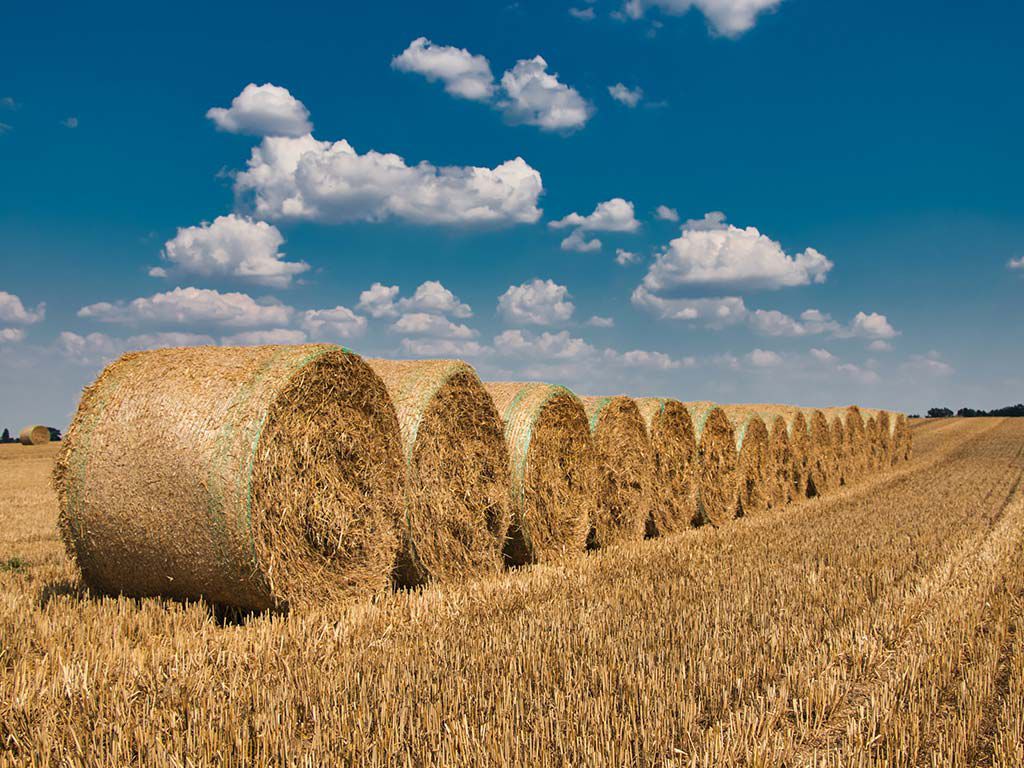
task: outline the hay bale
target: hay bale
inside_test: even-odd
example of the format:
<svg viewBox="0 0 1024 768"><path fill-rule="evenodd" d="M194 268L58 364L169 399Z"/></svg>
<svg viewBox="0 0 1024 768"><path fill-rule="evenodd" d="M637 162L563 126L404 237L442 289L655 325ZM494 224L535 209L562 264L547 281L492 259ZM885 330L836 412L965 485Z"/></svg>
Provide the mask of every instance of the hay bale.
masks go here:
<svg viewBox="0 0 1024 768"><path fill-rule="evenodd" d="M841 487L852 481L852 477L849 467L849 459L846 445L847 441L844 419L838 414L833 415L825 414L830 428L833 466L835 472L834 487Z"/></svg>
<svg viewBox="0 0 1024 768"><path fill-rule="evenodd" d="M803 412L794 406L775 404L753 404L744 406L760 414L767 424L770 419L773 423L777 418L782 418L786 425L790 454L789 477L790 487L787 494L789 500L800 499L816 495L817 491L809 481L809 468L811 449L809 427Z"/></svg>
<svg viewBox="0 0 1024 768"><path fill-rule="evenodd" d="M879 425L877 411L864 411L867 415L865 422L865 436L866 440L865 465L866 472L871 472L880 468L880 451L879 444L880 438L878 432Z"/></svg>
<svg viewBox="0 0 1024 768"><path fill-rule="evenodd" d="M19 442L23 445L36 445L45 444L50 442L50 432L48 427L40 425L31 425L23 428L19 434Z"/></svg>
<svg viewBox="0 0 1024 768"><path fill-rule="evenodd" d="M512 522L504 552L506 562L512 565L554 561L569 553L584 550L596 504L597 471L587 415L579 398L567 388L539 383L486 383L486 387L504 424L505 439L509 454L511 480Z"/></svg>
<svg viewBox="0 0 1024 768"><path fill-rule="evenodd" d="M842 447L840 459L843 481L847 484L856 480L863 475L866 470L869 449L864 422L861 411L858 406L853 405L845 407L827 408L823 410L830 419L838 418L842 421L843 435Z"/></svg>
<svg viewBox="0 0 1024 768"><path fill-rule="evenodd" d="M696 437L689 411L677 400L662 398L635 399L650 438L654 489L651 514L647 522L647 536L659 536L690 528L697 521L697 480L698 470Z"/></svg>
<svg viewBox="0 0 1024 768"><path fill-rule="evenodd" d="M407 470L405 511L398 522L401 544L395 570L395 582L401 586L415 586L431 580L447 582L461 580L472 575L498 571L503 564L502 553L511 518L509 462L503 426L494 404L472 367L458 360L399 361L370 359L368 363L383 381L397 412Z"/></svg>
<svg viewBox="0 0 1024 768"><path fill-rule="evenodd" d="M624 396L610 397L582 397L592 436L598 475L598 486L595 514L591 522L588 546L593 548L604 547L612 544L643 539L651 508L651 501L654 490L650 443L642 417L634 400Z"/></svg>
<svg viewBox="0 0 1024 768"><path fill-rule="evenodd" d="M60 503L60 528L67 547L89 585L105 593L206 599L220 604L258 610L361 596L385 589L398 545L392 522L401 498L402 463L398 422L383 384L359 356L334 345L174 348L124 354L86 388L55 465L54 480Z"/></svg>
<svg viewBox="0 0 1024 768"><path fill-rule="evenodd" d="M693 421L697 443L698 473L697 486L699 523L717 526L735 518L739 490L738 457L734 430L724 411L714 403L699 401L684 403Z"/></svg>
<svg viewBox="0 0 1024 768"><path fill-rule="evenodd" d="M722 409L732 424L735 436L738 459L738 475L739 487L737 513L740 516L749 516L765 510L770 504L771 488L775 475L769 443L769 434L765 423L761 416L744 406L722 405Z"/></svg>
<svg viewBox="0 0 1024 768"><path fill-rule="evenodd" d="M892 441L891 437L892 425L888 413L883 410L871 410L870 429L868 433L868 438L870 449L870 457L869 466L874 470L885 468L891 466L892 448Z"/></svg>
<svg viewBox="0 0 1024 768"><path fill-rule="evenodd" d="M912 456L913 446L913 440L912 431L909 426L907 418L905 414L900 413L895 415L893 431L893 453L892 462L894 465L901 462L910 460Z"/></svg>
<svg viewBox="0 0 1024 768"><path fill-rule="evenodd" d="M777 508L785 505L795 497L794 475L798 470L790 439L790 425L781 414L761 414L769 430L769 452L774 475L769 484L769 499L770 507Z"/></svg>
<svg viewBox="0 0 1024 768"><path fill-rule="evenodd" d="M809 429L810 443L808 458L808 495L823 495L838 487L838 469L833 444L832 430L828 419L820 409L810 409L805 412ZM814 493L811 492L813 486Z"/></svg>

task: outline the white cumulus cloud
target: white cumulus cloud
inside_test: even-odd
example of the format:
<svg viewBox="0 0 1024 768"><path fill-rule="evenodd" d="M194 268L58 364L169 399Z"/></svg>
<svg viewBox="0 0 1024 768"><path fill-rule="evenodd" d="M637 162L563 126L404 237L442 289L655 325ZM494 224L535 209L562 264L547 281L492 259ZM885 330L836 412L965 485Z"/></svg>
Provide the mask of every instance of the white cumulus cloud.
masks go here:
<svg viewBox="0 0 1024 768"><path fill-rule="evenodd" d="M700 322L713 328L721 328L743 322L749 315L742 297L696 298L663 298L652 293L643 286L639 286L632 294L631 301L635 306L650 311L660 318L665 319Z"/></svg>
<svg viewBox="0 0 1024 768"><path fill-rule="evenodd" d="M306 334L300 330L282 328L265 330L249 331L222 337L221 344L227 346L247 346L293 344L301 344L306 342L307 338Z"/></svg>
<svg viewBox="0 0 1024 768"><path fill-rule="evenodd" d="M39 303L34 309L26 308L19 296L0 290L0 322L6 322L25 325L32 324L42 321L45 316L45 303Z"/></svg>
<svg viewBox="0 0 1024 768"><path fill-rule="evenodd" d="M309 120L309 113L305 106L285 88L268 83L258 86L251 82L233 99L230 108L215 107L208 110L206 116L215 123L218 129L226 132L262 136L299 137L310 133L313 127Z"/></svg>
<svg viewBox="0 0 1024 768"><path fill-rule="evenodd" d="M22 341L25 337L25 333L24 329L18 328L0 328L0 343L17 343Z"/></svg>
<svg viewBox="0 0 1024 768"><path fill-rule="evenodd" d="M679 221L679 215L677 210L661 203L655 210L655 217L660 220L670 221L675 222Z"/></svg>
<svg viewBox="0 0 1024 768"><path fill-rule="evenodd" d="M499 299L498 306L499 311L508 322L515 324L551 325L567 321L573 314L575 308L567 288L550 280L535 279L525 283L509 287Z"/></svg>
<svg viewBox="0 0 1024 768"><path fill-rule="evenodd" d="M403 315L391 326L392 330L405 334L431 336L435 338L470 339L477 337L477 332L465 325L455 323L442 316L423 312L411 312Z"/></svg>
<svg viewBox="0 0 1024 768"><path fill-rule="evenodd" d="M511 123L536 126L543 130L569 132L583 127L596 111L575 89L559 81L557 74L547 72L547 61L539 55L531 59L518 60L512 69L503 74L501 83L505 96L497 105Z"/></svg>
<svg viewBox="0 0 1024 768"><path fill-rule="evenodd" d="M633 203L621 198L613 198L597 205L592 213L586 216L573 212L559 220L549 222L549 227L556 229L573 227L589 232L634 232L640 227L640 223L635 217L635 211Z"/></svg>
<svg viewBox="0 0 1024 768"><path fill-rule="evenodd" d="M287 325L294 311L291 307L279 304L260 303L244 293L221 293L215 290L186 287L135 299L129 302L101 302L82 307L77 313L79 317L113 323L131 323L146 322L184 325L188 324L211 323L231 327L276 326Z"/></svg>
<svg viewBox="0 0 1024 768"><path fill-rule="evenodd" d="M361 292L357 308L375 318L388 317L397 315L398 311L395 305L395 301L399 294L400 290L399 286L386 286L376 281L370 288Z"/></svg>
<svg viewBox="0 0 1024 768"><path fill-rule="evenodd" d="M330 309L308 310L302 313L299 326L313 338L320 340L341 340L360 336L365 332L367 325L366 318L356 314L350 309L340 305Z"/></svg>
<svg viewBox="0 0 1024 768"><path fill-rule="evenodd" d="M472 316L472 310L470 306L460 301L457 296L438 281L426 281L418 286L413 296L398 302L398 308L404 311L432 312L450 315L459 318L467 318Z"/></svg>
<svg viewBox="0 0 1024 768"><path fill-rule="evenodd" d="M594 107L573 88L561 82L556 74L547 72L548 62L541 56L518 60L512 68L503 73L499 84L495 81L487 58L453 46L436 45L423 36L412 41L406 49L392 60L392 66L399 70L421 74L429 80L443 82L447 92L456 97L482 102L501 112L510 123L531 125L546 131L569 133L584 126L594 113ZM593 9L573 13L579 18L593 18Z"/></svg>
<svg viewBox="0 0 1024 768"><path fill-rule="evenodd" d="M587 322L587 326L602 328L609 328L614 327L615 323L613 318L594 315Z"/></svg>
<svg viewBox="0 0 1024 768"><path fill-rule="evenodd" d="M642 88L638 87L631 89L620 82L608 87L608 91L612 98L630 108L635 108L643 98L643 92Z"/></svg>
<svg viewBox="0 0 1024 768"><path fill-rule="evenodd" d="M782 364L782 359L780 355L773 351L760 349L755 349L747 355L747 360L753 367L763 368L776 367Z"/></svg>
<svg viewBox="0 0 1024 768"><path fill-rule="evenodd" d="M386 286L378 282L373 283L370 288L361 292L357 308L375 318L396 317L401 313L420 312L449 315L458 318L467 318L472 316L472 309L468 304L464 303L451 291L438 281L428 280L418 286L412 297L400 298L400 286Z"/></svg>
<svg viewBox="0 0 1024 768"><path fill-rule="evenodd" d="M214 339L207 335L176 332L169 332L137 335L126 338L117 338L101 333L90 333L85 335L64 331L59 334L55 345L58 353L77 364L84 365L95 365L108 362L126 352L171 347L210 345L216 344Z"/></svg>
<svg viewBox="0 0 1024 768"><path fill-rule="evenodd" d="M625 15L634 19L642 18L649 9L655 8L668 15L681 15L696 7L707 19L712 29L716 34L728 37L737 37L753 27L760 13L773 10L779 6L782 0L626 0L623 9Z"/></svg>
<svg viewBox="0 0 1024 768"><path fill-rule="evenodd" d="M571 336L567 330L555 333L544 332L539 335L520 330L507 330L494 338L494 348L499 354L522 357L561 360L579 359L596 354L597 350L583 339Z"/></svg>
<svg viewBox="0 0 1024 768"><path fill-rule="evenodd" d="M294 276L309 270L309 264L284 260L285 255L279 250L285 239L276 227L268 223L230 214L218 217L212 223L204 222L198 226L179 228L175 237L165 243L162 258L184 272L207 276L227 276L277 288L289 287ZM167 272L159 267L149 271L152 276L165 277Z"/></svg>
<svg viewBox="0 0 1024 768"><path fill-rule="evenodd" d="M567 251L584 252L594 252L600 250L602 246L601 240L596 238L587 239L587 237L582 229L576 229L561 241L560 246L561 250Z"/></svg>
<svg viewBox="0 0 1024 768"><path fill-rule="evenodd" d="M463 358L481 356L489 351L487 347L474 341L461 341L449 339L403 339L401 343L404 353L413 357L448 358Z"/></svg>
<svg viewBox="0 0 1024 768"><path fill-rule="evenodd" d="M471 54L468 50L444 45L436 45L423 36L412 41L402 53L392 59L392 67L403 72L414 72L422 75L432 82L440 80L449 94L461 98L479 101L487 101L493 96L495 85L489 62L485 56Z"/></svg>
<svg viewBox="0 0 1024 768"><path fill-rule="evenodd" d="M1009 269L1024 269L1024 255L1022 257L1010 260L1007 265Z"/></svg>
<svg viewBox="0 0 1024 768"><path fill-rule="evenodd" d="M543 187L540 174L519 157L492 168L467 166L437 167L425 161L410 167L399 155L370 150L361 155L346 141L326 142L307 135L295 138L267 137L253 150L246 169L235 177L235 191L239 198L250 203L260 219L298 219L334 223L354 221L380 222L391 219L433 225L513 224L537 222L543 212L536 206Z"/></svg>
<svg viewBox="0 0 1024 768"><path fill-rule="evenodd" d="M684 287L754 289L766 290L824 282L833 262L811 247L793 256L787 255L778 242L772 240L753 227L739 228L725 223L720 214L707 214L704 219L685 223L681 234L659 253L644 279L644 287L653 292L673 291Z"/></svg>
<svg viewBox="0 0 1024 768"><path fill-rule="evenodd" d="M847 332L849 336L861 338L890 339L899 335L889 322L886 316L875 312L870 313L858 312L855 316Z"/></svg>
<svg viewBox="0 0 1024 768"><path fill-rule="evenodd" d="M636 253L622 248L617 248L615 260L620 266L626 266L637 262L640 260L640 256Z"/></svg>
<svg viewBox="0 0 1024 768"><path fill-rule="evenodd" d="M585 21L591 21L595 19L596 14L593 8L591 7L582 8L570 7L568 13L575 18Z"/></svg>

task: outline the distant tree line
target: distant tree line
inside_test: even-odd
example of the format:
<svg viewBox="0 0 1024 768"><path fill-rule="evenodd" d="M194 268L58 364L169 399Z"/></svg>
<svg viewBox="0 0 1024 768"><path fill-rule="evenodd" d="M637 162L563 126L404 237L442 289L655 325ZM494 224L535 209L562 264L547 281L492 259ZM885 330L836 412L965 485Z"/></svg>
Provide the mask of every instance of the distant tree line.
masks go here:
<svg viewBox="0 0 1024 768"><path fill-rule="evenodd" d="M939 408L932 408L928 410L927 415L930 418L944 418L956 416L961 417L1024 417L1024 404L1016 404L1018 405L1009 406L988 411L964 407L955 412L948 408L943 407Z"/></svg>

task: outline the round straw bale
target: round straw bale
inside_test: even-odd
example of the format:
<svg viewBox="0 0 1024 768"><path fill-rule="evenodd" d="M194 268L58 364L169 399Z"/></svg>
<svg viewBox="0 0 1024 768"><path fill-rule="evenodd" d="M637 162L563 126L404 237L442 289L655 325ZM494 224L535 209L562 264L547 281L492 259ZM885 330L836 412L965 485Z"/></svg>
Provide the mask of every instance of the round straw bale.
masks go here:
<svg viewBox="0 0 1024 768"><path fill-rule="evenodd" d="M837 470L833 442L832 431L827 418L821 410L811 409L806 412L809 427L810 443L808 458L808 495L812 495L810 489L812 484L817 495L827 494L837 486Z"/></svg>
<svg viewBox="0 0 1024 768"><path fill-rule="evenodd" d="M843 430L842 452L840 458L844 482L848 483L860 477L866 470L868 446L864 422L861 411L856 405L852 406L823 409L830 418L838 418L842 420Z"/></svg>
<svg viewBox="0 0 1024 768"><path fill-rule="evenodd" d="M865 434L866 442L865 459L864 463L866 471L872 471L878 469L880 465L878 423L877 411L864 411L867 416L865 423Z"/></svg>
<svg viewBox="0 0 1024 768"><path fill-rule="evenodd" d="M698 497L698 517L700 523L718 526L736 517L739 488L738 457L734 430L724 411L714 403L699 401L684 403L691 416L697 441L698 473L697 489Z"/></svg>
<svg viewBox="0 0 1024 768"><path fill-rule="evenodd" d="M642 398L636 400L650 439L654 478L654 489L651 514L647 522L647 536L657 536L672 533L692 527L697 519L697 477L698 473L696 437L689 411L678 400L662 398Z"/></svg>
<svg viewBox="0 0 1024 768"><path fill-rule="evenodd" d="M839 414L825 414L830 429L833 466L835 473L834 486L843 486L852 480L848 475L848 457L846 449L846 432L843 418Z"/></svg>
<svg viewBox="0 0 1024 768"><path fill-rule="evenodd" d="M795 457L791 445L789 424L781 414L763 413L762 417L766 424L769 434L769 450L774 478L769 481L769 503L772 508L778 508L788 503L795 496L794 473L798 471Z"/></svg>
<svg viewBox="0 0 1024 768"><path fill-rule="evenodd" d="M794 406L774 404L756 404L745 406L760 414L766 423L781 417L785 422L789 445L790 461L788 474L790 486L787 495L789 500L804 498L816 494L816 489L808 483L810 453L811 449L809 430L806 418L801 410Z"/></svg>
<svg viewBox="0 0 1024 768"><path fill-rule="evenodd" d="M653 465L650 457L651 447L640 411L633 399L623 396L610 397L581 397L586 412L593 440L598 476L598 488L595 514L591 522L588 546L596 548L643 538L647 521L650 515L653 486Z"/></svg>
<svg viewBox="0 0 1024 768"><path fill-rule="evenodd" d="M869 437L871 460L870 464L873 469L885 468L891 465L892 444L891 439L891 426L888 412L882 410L871 411L874 422Z"/></svg>
<svg viewBox="0 0 1024 768"><path fill-rule="evenodd" d="M563 387L539 383L486 383L486 387L504 424L505 438L509 453L513 520L503 553L510 566L552 561L585 548L596 503L597 473L588 420L581 401L574 393Z"/></svg>
<svg viewBox="0 0 1024 768"><path fill-rule="evenodd" d="M100 592L199 599L257 611L362 596L385 589L398 545L392 522L401 500L402 473L399 425L383 384L359 356L334 345L172 348L124 354L85 390L54 467L62 535L86 582Z"/></svg>
<svg viewBox="0 0 1024 768"><path fill-rule="evenodd" d="M722 405L722 409L731 422L735 434L738 457L739 490L737 513L742 516L749 516L765 510L769 506L771 495L771 488L775 475L769 443L769 436L766 425L761 416L744 406Z"/></svg>
<svg viewBox="0 0 1024 768"><path fill-rule="evenodd" d="M910 459L912 455L913 441L912 432L908 424L908 420L905 414L900 413L895 415L894 421L893 438L893 464L899 463Z"/></svg>
<svg viewBox="0 0 1024 768"><path fill-rule="evenodd" d="M23 445L38 445L50 442L50 431L46 426L38 425L30 425L22 429L19 434L19 442Z"/></svg>
<svg viewBox="0 0 1024 768"><path fill-rule="evenodd" d="M398 522L401 544L395 570L395 582L402 586L415 586L429 581L456 581L477 574L497 571L503 564L502 553L511 518L509 462L502 423L491 399L471 366L456 360L399 361L374 359L366 360L383 381L397 412L407 469L405 513Z"/></svg>

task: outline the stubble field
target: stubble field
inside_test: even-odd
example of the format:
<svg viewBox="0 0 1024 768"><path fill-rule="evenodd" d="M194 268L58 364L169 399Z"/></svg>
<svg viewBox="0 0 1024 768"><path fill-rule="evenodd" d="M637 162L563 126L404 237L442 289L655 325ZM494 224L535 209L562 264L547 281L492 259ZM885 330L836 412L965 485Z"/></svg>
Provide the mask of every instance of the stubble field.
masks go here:
<svg viewBox="0 0 1024 768"><path fill-rule="evenodd" d="M805 501L721 527L695 530L457 586L390 594L369 605L233 621L202 604L100 597L82 588L56 534L56 502L48 480L56 446L0 446L0 764L55 765L300 765L443 766L598 765L621 766L1024 766L1024 420L972 419L922 423L914 428L915 458L896 469L822 499Z"/></svg>

